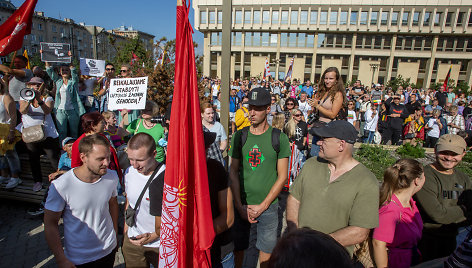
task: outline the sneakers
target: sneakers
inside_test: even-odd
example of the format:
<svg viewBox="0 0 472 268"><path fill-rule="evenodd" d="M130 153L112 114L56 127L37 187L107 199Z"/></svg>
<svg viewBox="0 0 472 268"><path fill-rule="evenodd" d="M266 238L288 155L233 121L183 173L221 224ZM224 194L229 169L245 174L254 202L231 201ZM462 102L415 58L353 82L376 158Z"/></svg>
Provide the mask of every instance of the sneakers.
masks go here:
<svg viewBox="0 0 472 268"><path fill-rule="evenodd" d="M27 212L28 214L32 216L36 216L40 215L44 213L44 206L42 202L40 205L34 208L29 209Z"/></svg>
<svg viewBox="0 0 472 268"><path fill-rule="evenodd" d="M17 186L22 183L21 179L17 178L11 177L6 186L4 187L7 189L11 189L16 187Z"/></svg>
<svg viewBox="0 0 472 268"><path fill-rule="evenodd" d="M42 183L40 182L36 182L33 187L33 191L36 192L40 191L42 188Z"/></svg>

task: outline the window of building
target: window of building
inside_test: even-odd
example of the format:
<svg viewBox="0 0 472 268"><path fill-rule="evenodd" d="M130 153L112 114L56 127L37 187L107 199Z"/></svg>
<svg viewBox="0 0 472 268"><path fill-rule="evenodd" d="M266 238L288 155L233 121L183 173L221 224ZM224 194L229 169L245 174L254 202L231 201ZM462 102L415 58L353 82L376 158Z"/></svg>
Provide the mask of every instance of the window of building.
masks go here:
<svg viewBox="0 0 472 268"><path fill-rule="evenodd" d="M246 24L250 24L251 22L251 11L245 11L244 14L244 23Z"/></svg>
<svg viewBox="0 0 472 268"><path fill-rule="evenodd" d="M409 12L404 12L403 15L402 20L402 24L403 26L407 26L408 24Z"/></svg>
<svg viewBox="0 0 472 268"><path fill-rule="evenodd" d="M298 11L296 10L292 10L291 13L290 21L291 25L297 25L298 23Z"/></svg>
<svg viewBox="0 0 472 268"><path fill-rule="evenodd" d="M53 40L54 43L57 42L57 37L55 36L54 35ZM32 38L32 41L34 41L33 38ZM33 37L34 35L31 36Z"/></svg>
<svg viewBox="0 0 472 268"><path fill-rule="evenodd" d="M263 22L261 23L265 24L269 24L270 22L270 11L266 10L264 10L262 14L262 18Z"/></svg>
<svg viewBox="0 0 472 268"><path fill-rule="evenodd" d="M360 23L362 25L367 25L368 16L368 12L367 11L363 11L361 12Z"/></svg>
<svg viewBox="0 0 472 268"><path fill-rule="evenodd" d="M308 24L308 11L301 11L300 14L300 23L301 25L305 25Z"/></svg>
<svg viewBox="0 0 472 268"><path fill-rule="evenodd" d="M381 25L387 25L388 23L388 12L384 11L383 10L381 17Z"/></svg>
<svg viewBox="0 0 472 268"><path fill-rule="evenodd" d="M278 24L279 22L279 11L272 11L272 24Z"/></svg>
<svg viewBox="0 0 472 268"><path fill-rule="evenodd" d="M332 34L327 34L325 40L325 47L334 47L334 36L336 35Z"/></svg>
<svg viewBox="0 0 472 268"><path fill-rule="evenodd" d="M419 24L419 22L420 12L415 12L413 13L413 17L412 21L413 19L412 25L414 26L418 26Z"/></svg>
<svg viewBox="0 0 472 268"><path fill-rule="evenodd" d="M231 41L233 46L241 46L241 42L242 38L241 40L242 35L241 32L232 32L232 37Z"/></svg>
<svg viewBox="0 0 472 268"><path fill-rule="evenodd" d="M324 33L320 33L319 35L318 33L317 46L318 47L323 47L325 41L326 35Z"/></svg>
<svg viewBox="0 0 472 268"><path fill-rule="evenodd" d="M342 25L346 25L347 23L348 16L348 12L346 11L342 11L340 14L340 24Z"/></svg>
<svg viewBox="0 0 472 268"><path fill-rule="evenodd" d="M390 49L391 47L391 37L387 36L384 37L383 45L383 49Z"/></svg>
<svg viewBox="0 0 472 268"><path fill-rule="evenodd" d="M407 50L412 50L413 48L413 44L412 46L413 41L413 37L411 36L406 36L405 38L405 42L404 49Z"/></svg>
<svg viewBox="0 0 472 268"><path fill-rule="evenodd" d="M344 47L343 46L343 35L336 35L334 36L335 42L334 40L335 47L340 48Z"/></svg>
<svg viewBox="0 0 472 268"><path fill-rule="evenodd" d="M448 12L446 16L446 19L445 26L451 26L452 19L454 14L453 12Z"/></svg>
<svg viewBox="0 0 472 268"><path fill-rule="evenodd" d="M423 26L430 26L431 14L431 12L425 12L423 22Z"/></svg>
<svg viewBox="0 0 472 268"><path fill-rule="evenodd" d="M314 46L314 35L312 34L308 34L307 36L306 43L306 47L311 48L315 47Z"/></svg>
<svg viewBox="0 0 472 268"><path fill-rule="evenodd" d="M241 24L242 22L242 11L238 10L235 11L235 16L234 23L237 24Z"/></svg>
<svg viewBox="0 0 472 268"><path fill-rule="evenodd" d="M332 25L336 25L337 23L338 12L336 11L331 11L330 16L330 23L328 24Z"/></svg>
<svg viewBox="0 0 472 268"><path fill-rule="evenodd" d="M215 24L216 22L216 12L214 11L210 11L209 14L209 24Z"/></svg>
<svg viewBox="0 0 472 268"><path fill-rule="evenodd" d="M218 24L222 24L222 11L218 11L217 15L218 19Z"/></svg>
<svg viewBox="0 0 472 268"><path fill-rule="evenodd" d="M347 35L345 36L344 37L344 48L351 48L352 44L352 37L351 35Z"/></svg>
<svg viewBox="0 0 472 268"><path fill-rule="evenodd" d="M453 51L454 39L452 38L448 38L446 42L446 51Z"/></svg>
<svg viewBox="0 0 472 268"><path fill-rule="evenodd" d="M281 16L281 24L285 25L289 23L288 22L289 12L287 11L282 11Z"/></svg>
<svg viewBox="0 0 472 268"><path fill-rule="evenodd" d="M257 32L256 32L252 34L253 36L252 45L255 46L261 46L261 33Z"/></svg>
<svg viewBox="0 0 472 268"><path fill-rule="evenodd" d="M38 23L38 30L43 30L42 23Z"/></svg>
<svg viewBox="0 0 472 268"><path fill-rule="evenodd" d="M255 10L257 11L254 11L253 23L256 24L260 24L261 22L261 12L259 10Z"/></svg>
<svg viewBox="0 0 472 268"><path fill-rule="evenodd" d="M467 51L468 52L472 52L472 42L469 40L467 44L466 52Z"/></svg>
<svg viewBox="0 0 472 268"><path fill-rule="evenodd" d="M416 37L414 40L414 50L418 50L418 51L422 50L423 44L423 40L424 42L423 38L419 37L421 38Z"/></svg>
<svg viewBox="0 0 472 268"><path fill-rule="evenodd" d="M212 31L211 36L210 42L212 46L216 46L221 45L220 40L220 36L219 32L213 32Z"/></svg>
<svg viewBox="0 0 472 268"><path fill-rule="evenodd" d="M320 16L320 25L326 25L327 23L327 21L328 17L327 19L328 12L326 11L321 11Z"/></svg>
<svg viewBox="0 0 472 268"><path fill-rule="evenodd" d="M381 49L382 41L382 36L379 35L374 37L375 38L374 41L374 48L377 49Z"/></svg>
<svg viewBox="0 0 472 268"><path fill-rule="evenodd" d="M57 32L57 28L56 25L52 25L52 32L55 32L53 33Z"/></svg>
<svg viewBox="0 0 472 268"><path fill-rule="evenodd" d="M468 26L472 26L472 13L469 17ZM470 42L469 41L469 43L470 43Z"/></svg>
<svg viewBox="0 0 472 268"><path fill-rule="evenodd" d="M378 13L377 11L373 11L372 10L371 15L370 25L376 25L378 20Z"/></svg>
<svg viewBox="0 0 472 268"><path fill-rule="evenodd" d="M281 47L287 47L288 45L288 34L286 33L281 33L281 39L280 43Z"/></svg>
<svg viewBox="0 0 472 268"><path fill-rule="evenodd" d="M44 42L44 37L41 35L37 36L39 37L39 41L42 42Z"/></svg>
<svg viewBox="0 0 472 268"><path fill-rule="evenodd" d="M464 19L465 15L465 12L459 12L457 20L456 26L463 26Z"/></svg>
<svg viewBox="0 0 472 268"><path fill-rule="evenodd" d="M253 33L251 32L246 32L245 35L245 46L252 46L252 37Z"/></svg>
<svg viewBox="0 0 472 268"><path fill-rule="evenodd" d="M371 49L372 47L372 41L373 37L369 35L368 35L364 37L364 46L363 48L367 49Z"/></svg>
<svg viewBox="0 0 472 268"><path fill-rule="evenodd" d="M442 13L441 12L437 12L435 15L434 22L434 26L439 26Z"/></svg>
<svg viewBox="0 0 472 268"><path fill-rule="evenodd" d="M298 35L298 39L297 46L300 47L306 47L306 34L304 33L299 33Z"/></svg>
<svg viewBox="0 0 472 268"><path fill-rule="evenodd" d="M276 33L271 33L270 36L270 46L276 47L277 45L277 40L278 38Z"/></svg>
<svg viewBox="0 0 472 268"><path fill-rule="evenodd" d="M391 25L394 26L398 25L398 20L399 12L395 12L395 11L391 13Z"/></svg>
<svg viewBox="0 0 472 268"><path fill-rule="evenodd" d="M205 11L200 11L200 23L202 24L206 24L207 22L207 12Z"/></svg>
<svg viewBox="0 0 472 268"><path fill-rule="evenodd" d="M297 45L297 34L295 33L289 33L288 36L288 46L291 47L296 47Z"/></svg>
<svg viewBox="0 0 472 268"><path fill-rule="evenodd" d="M358 15L358 11L351 11L350 22L351 25L356 25L357 23Z"/></svg>
<svg viewBox="0 0 472 268"><path fill-rule="evenodd" d="M317 24L318 16L318 11L311 11L310 18L310 24L315 25Z"/></svg>
<svg viewBox="0 0 472 268"><path fill-rule="evenodd" d="M267 47L268 47L270 42L269 37L269 33L267 32L263 32L261 36L262 46Z"/></svg>
<svg viewBox="0 0 472 268"><path fill-rule="evenodd" d="M458 52L462 52L464 51L465 43L465 38L461 37L458 37L457 40L456 49L454 50Z"/></svg>

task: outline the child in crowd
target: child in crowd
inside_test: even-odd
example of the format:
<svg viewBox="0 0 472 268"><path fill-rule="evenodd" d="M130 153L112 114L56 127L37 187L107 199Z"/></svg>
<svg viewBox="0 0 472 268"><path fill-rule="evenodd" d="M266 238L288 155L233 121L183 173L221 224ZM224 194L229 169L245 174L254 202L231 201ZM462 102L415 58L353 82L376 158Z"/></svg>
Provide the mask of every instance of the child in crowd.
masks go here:
<svg viewBox="0 0 472 268"><path fill-rule="evenodd" d="M59 160L58 167L57 171L49 175L49 181L51 181L55 179L59 176L65 173L69 170L71 169L71 160L72 144L77 140L75 139L70 137L66 137L62 142L62 148L64 151Z"/></svg>

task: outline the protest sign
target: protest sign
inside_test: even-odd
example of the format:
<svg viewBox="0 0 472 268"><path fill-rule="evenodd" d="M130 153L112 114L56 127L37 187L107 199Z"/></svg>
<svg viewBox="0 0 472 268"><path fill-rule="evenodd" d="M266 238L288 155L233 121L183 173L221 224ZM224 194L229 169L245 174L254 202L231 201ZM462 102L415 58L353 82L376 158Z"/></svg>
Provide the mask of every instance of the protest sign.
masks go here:
<svg viewBox="0 0 472 268"><path fill-rule="evenodd" d="M81 73L82 75L97 76L99 77L104 75L105 69L105 61L103 60L99 60L83 58L80 58L80 67Z"/></svg>
<svg viewBox="0 0 472 268"><path fill-rule="evenodd" d="M135 110L141 110L145 108L147 93L148 77L140 77L136 78L128 78L110 79L110 86L108 94L108 110L118 110L122 109Z"/></svg>
<svg viewBox="0 0 472 268"><path fill-rule="evenodd" d="M70 46L70 44L60 43L47 43L41 42L40 44L42 52L41 55L41 61L46 62L54 62L67 63L71 63L71 56L69 56Z"/></svg>

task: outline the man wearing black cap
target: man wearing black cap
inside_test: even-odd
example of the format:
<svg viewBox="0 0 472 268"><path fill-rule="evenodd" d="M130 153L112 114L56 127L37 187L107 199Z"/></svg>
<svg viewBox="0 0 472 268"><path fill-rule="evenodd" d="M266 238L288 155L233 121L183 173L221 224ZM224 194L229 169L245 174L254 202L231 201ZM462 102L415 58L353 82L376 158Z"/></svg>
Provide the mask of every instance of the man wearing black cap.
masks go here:
<svg viewBox="0 0 472 268"><path fill-rule="evenodd" d="M287 201L287 225L289 229L307 227L329 234L348 250L352 256L354 245L366 239L370 229L377 227L378 223L378 204L379 196L378 183L372 172L352 157L353 145L357 138L357 131L349 122L342 120L329 122L326 126L315 128L316 135L322 138L316 143L320 146L319 157L307 160L300 173L290 188L290 195Z"/></svg>
<svg viewBox="0 0 472 268"><path fill-rule="evenodd" d="M273 129L267 122L267 116L270 112L271 95L265 88L255 88L249 92L248 110L251 126L238 130L233 136L229 153L231 158L230 177L235 206L238 213L235 213L235 258L236 266L240 267L244 255L243 250L248 249L250 237L256 235L250 232L251 224L256 224L257 230L256 246L259 251L260 267L267 267L271 252L275 246L277 238L278 216L278 210L277 197L287 179L288 165L288 158L290 154L289 140L285 134Z"/></svg>

